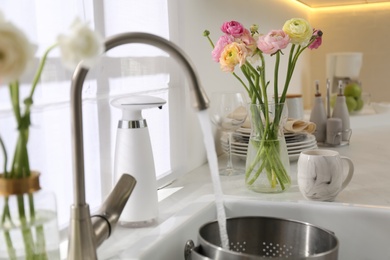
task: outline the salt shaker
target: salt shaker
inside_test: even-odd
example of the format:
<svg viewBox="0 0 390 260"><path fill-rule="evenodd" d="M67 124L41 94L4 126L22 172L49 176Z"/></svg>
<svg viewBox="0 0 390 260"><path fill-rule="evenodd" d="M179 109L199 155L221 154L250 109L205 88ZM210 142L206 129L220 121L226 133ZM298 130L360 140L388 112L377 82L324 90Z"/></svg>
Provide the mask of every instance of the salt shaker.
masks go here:
<svg viewBox="0 0 390 260"><path fill-rule="evenodd" d="M341 145L342 133L342 122L340 118L329 118L327 119L326 138L326 143L331 145L336 146Z"/></svg>
<svg viewBox="0 0 390 260"><path fill-rule="evenodd" d="M333 111L332 117L335 118L340 118L342 122L342 141L349 141L351 129L350 128L350 121L348 109L346 103L346 99L343 93L343 90L342 81L339 81L338 92L338 93Z"/></svg>
<svg viewBox="0 0 390 260"><path fill-rule="evenodd" d="M313 133L318 143L319 142L325 142L326 138L326 130L327 118L321 94L319 91L319 81L317 80L315 81L316 91L315 96L314 103L310 116L310 121L316 124L316 131Z"/></svg>

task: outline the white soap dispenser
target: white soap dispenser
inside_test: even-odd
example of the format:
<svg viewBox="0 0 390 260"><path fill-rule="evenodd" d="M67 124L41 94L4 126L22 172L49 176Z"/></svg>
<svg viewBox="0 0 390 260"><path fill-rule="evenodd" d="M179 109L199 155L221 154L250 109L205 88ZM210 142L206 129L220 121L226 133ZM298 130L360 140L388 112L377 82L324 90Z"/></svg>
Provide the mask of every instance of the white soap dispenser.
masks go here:
<svg viewBox="0 0 390 260"><path fill-rule="evenodd" d="M123 226L134 227L148 226L154 223L158 215L158 206L157 187L155 169L151 143L146 121L142 116L142 110L148 108L161 107L167 102L160 98L149 96L134 95L130 96L117 98L111 101L111 105L122 110L123 114L122 118L118 124L116 139L114 166L114 183L118 180L123 173L128 173L135 177L137 184L120 217L119 224Z"/></svg>
<svg viewBox="0 0 390 260"><path fill-rule="evenodd" d="M315 83L316 91L315 95L313 108L312 108L310 116L310 121L316 124L316 129L314 133L315 139L316 137L317 142L324 143L326 138L326 132L327 116L325 110L324 105L321 94L319 91L319 82L318 79Z"/></svg>

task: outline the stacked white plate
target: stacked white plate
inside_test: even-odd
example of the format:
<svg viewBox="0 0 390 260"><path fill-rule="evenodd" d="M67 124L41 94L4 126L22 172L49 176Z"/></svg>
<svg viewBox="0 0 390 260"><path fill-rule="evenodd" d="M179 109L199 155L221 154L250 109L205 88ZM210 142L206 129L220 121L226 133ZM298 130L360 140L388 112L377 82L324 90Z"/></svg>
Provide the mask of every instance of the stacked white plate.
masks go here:
<svg viewBox="0 0 390 260"><path fill-rule="evenodd" d="M317 148L317 143L315 138L313 134L299 133L285 133L285 138L289 157L290 161L295 161L298 159L300 152ZM247 152L249 139L250 135L250 129L241 127L233 133L231 148L232 155L237 156L245 160ZM228 152L228 138L226 134L221 137L221 142L224 152Z"/></svg>
<svg viewBox="0 0 390 260"><path fill-rule="evenodd" d="M288 153L290 160L290 161L294 161L298 159L299 155L302 151L310 150L318 148L317 146L317 142L315 136L311 134L301 133L285 133L285 136Z"/></svg>

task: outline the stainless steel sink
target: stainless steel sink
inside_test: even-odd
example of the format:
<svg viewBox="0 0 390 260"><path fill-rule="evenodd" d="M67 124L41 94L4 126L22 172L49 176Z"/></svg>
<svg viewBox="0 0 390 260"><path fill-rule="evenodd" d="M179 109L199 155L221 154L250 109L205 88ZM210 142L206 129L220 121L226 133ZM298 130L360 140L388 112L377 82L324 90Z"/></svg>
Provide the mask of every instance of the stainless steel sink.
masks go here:
<svg viewBox="0 0 390 260"><path fill-rule="evenodd" d="M225 205L227 217L252 216L270 216L303 221L325 228L334 232L340 241L339 259L343 260L384 259L390 259L390 208L336 203L324 203L305 201L295 201L287 202L256 200L252 198L234 197L226 196ZM197 244L198 228L205 223L216 219L216 212L213 195L209 195L199 199L162 223L148 234L150 238L148 247L138 259L150 259L175 260L184 259L184 247L187 240L191 239Z"/></svg>

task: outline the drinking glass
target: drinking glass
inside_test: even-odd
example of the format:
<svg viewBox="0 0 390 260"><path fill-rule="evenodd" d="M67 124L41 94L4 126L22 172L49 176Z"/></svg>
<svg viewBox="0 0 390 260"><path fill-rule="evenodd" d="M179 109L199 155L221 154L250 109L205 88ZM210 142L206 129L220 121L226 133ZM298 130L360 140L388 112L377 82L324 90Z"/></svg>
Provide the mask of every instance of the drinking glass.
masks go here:
<svg viewBox="0 0 390 260"><path fill-rule="evenodd" d="M212 93L210 100L210 117L212 122L220 129L227 134L228 140L228 153L227 151L228 158L226 167L220 168L220 175L228 176L243 173L243 170L241 171L233 167L232 158L232 136L234 131L242 126L246 119L247 115L247 105L245 97L241 92L227 92L216 92Z"/></svg>

